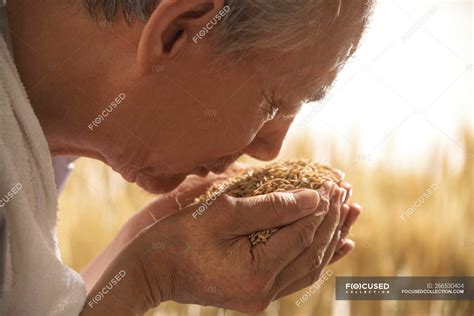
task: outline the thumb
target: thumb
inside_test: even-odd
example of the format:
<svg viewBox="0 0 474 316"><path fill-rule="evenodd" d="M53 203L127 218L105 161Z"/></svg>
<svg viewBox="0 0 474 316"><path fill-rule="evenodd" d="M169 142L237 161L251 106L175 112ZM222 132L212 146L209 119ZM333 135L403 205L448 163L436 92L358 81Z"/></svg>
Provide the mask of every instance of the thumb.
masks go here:
<svg viewBox="0 0 474 316"><path fill-rule="evenodd" d="M322 186L319 192L308 189L301 189L285 192L276 192L264 195L245 198L237 198L236 201L234 211L239 224L236 228L238 234L249 234L257 231L279 227L287 225L316 212L321 199L321 194L325 200L330 188L329 183Z"/></svg>

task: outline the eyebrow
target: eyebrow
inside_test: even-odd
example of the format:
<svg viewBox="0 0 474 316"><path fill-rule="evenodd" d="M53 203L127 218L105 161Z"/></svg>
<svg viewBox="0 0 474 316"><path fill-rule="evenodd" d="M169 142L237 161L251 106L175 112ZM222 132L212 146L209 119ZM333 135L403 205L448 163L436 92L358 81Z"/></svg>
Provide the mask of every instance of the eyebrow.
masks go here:
<svg viewBox="0 0 474 316"><path fill-rule="evenodd" d="M320 101L325 98L328 92L328 91L327 87L323 87L323 88L312 94L304 101L307 103Z"/></svg>

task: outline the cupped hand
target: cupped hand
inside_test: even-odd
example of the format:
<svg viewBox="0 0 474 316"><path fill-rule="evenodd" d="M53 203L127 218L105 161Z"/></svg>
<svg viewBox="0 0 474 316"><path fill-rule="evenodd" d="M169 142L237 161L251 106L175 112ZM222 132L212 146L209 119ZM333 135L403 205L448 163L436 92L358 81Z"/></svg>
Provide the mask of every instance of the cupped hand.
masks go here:
<svg viewBox="0 0 474 316"><path fill-rule="evenodd" d="M289 193L276 193L248 198L235 198L225 195L220 196L209 206L203 215L196 218L192 215L197 206L188 207L155 223L142 232L130 245L142 249L137 253L140 275L136 278L143 281L137 288L141 294L142 300L148 302L150 308L163 301L172 300L182 303L209 305L236 310L247 313L261 312L274 299L308 286L318 279L323 268L331 261L341 235L342 221L341 207L343 202L343 191L332 184L325 184L326 192L320 195L315 191L302 189ZM266 243L252 246L247 237L250 233L275 227L281 227Z"/></svg>
<svg viewBox="0 0 474 316"><path fill-rule="evenodd" d="M214 183L218 181L223 181L248 168L248 165L236 162L231 165L223 174L214 174L212 173L205 177L189 176L178 188L171 192L160 196L134 216L128 224L129 238L133 239L141 230L159 220L182 209L184 207L193 203L195 198L205 193L208 188ZM354 241L346 238L348 235L352 226L356 221L362 210L361 205L354 203L347 203L352 195L352 185L344 180L345 175L342 171L336 170L335 175L339 182L339 186L344 189L344 204L341 209L341 221L343 224L341 230L341 238L337 245L337 249L330 263L334 263L346 255L353 249L355 245Z"/></svg>
<svg viewBox="0 0 474 316"><path fill-rule="evenodd" d="M341 229L341 237L338 242L337 249L330 261L330 265L331 264L339 260L353 250L355 244L353 240L346 238L350 233L351 228L357 220L360 215L362 211L362 207L356 203L349 203L349 199L351 198L352 194L352 187L350 183L344 181L344 173L341 171L339 171L340 177L340 181L339 186L345 190L345 195L344 204L341 209L341 220L342 224Z"/></svg>

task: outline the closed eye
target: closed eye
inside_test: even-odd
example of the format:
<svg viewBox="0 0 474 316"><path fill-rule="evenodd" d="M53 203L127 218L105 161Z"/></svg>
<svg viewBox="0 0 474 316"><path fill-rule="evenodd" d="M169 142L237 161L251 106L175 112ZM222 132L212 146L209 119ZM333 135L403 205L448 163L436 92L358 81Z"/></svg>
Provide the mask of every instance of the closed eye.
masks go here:
<svg viewBox="0 0 474 316"><path fill-rule="evenodd" d="M326 96L328 92L328 90L327 88L323 88L310 96L304 101L307 103L314 102L318 102L324 99Z"/></svg>
<svg viewBox="0 0 474 316"><path fill-rule="evenodd" d="M273 97L266 95L268 94L263 93L265 100L264 104L265 103L264 107L267 112L267 116L265 120L265 122L267 122L275 119L280 109L280 108L273 98Z"/></svg>
<svg viewBox="0 0 474 316"><path fill-rule="evenodd" d="M268 116L266 121L270 121L274 120L277 115L279 111L279 107L278 107L275 105L271 105L271 107L269 111L268 112Z"/></svg>

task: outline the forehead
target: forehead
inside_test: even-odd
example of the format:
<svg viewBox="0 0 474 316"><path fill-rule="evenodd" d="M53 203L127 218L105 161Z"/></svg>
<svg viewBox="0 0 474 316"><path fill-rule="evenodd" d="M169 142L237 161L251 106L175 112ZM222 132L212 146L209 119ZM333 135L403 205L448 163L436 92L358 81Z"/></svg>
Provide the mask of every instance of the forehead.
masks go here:
<svg viewBox="0 0 474 316"><path fill-rule="evenodd" d="M261 67L266 69L261 72L260 84L263 91L269 91L277 98L293 104L309 100L321 98L327 88L331 86L339 70L349 56L352 45L348 45L345 49L340 48L336 49L330 46L322 47L310 47L290 53L281 56L268 67Z"/></svg>
<svg viewBox="0 0 474 316"><path fill-rule="evenodd" d="M351 11L346 7L340 22L331 24L314 39L310 38L308 44L298 49L284 54L267 52L265 58L266 62L261 64L261 68L265 68L263 84L269 89L280 95L279 98L287 98L289 102L298 102L319 97L330 87L339 71L358 46L367 18L367 12L362 7L357 11Z"/></svg>

